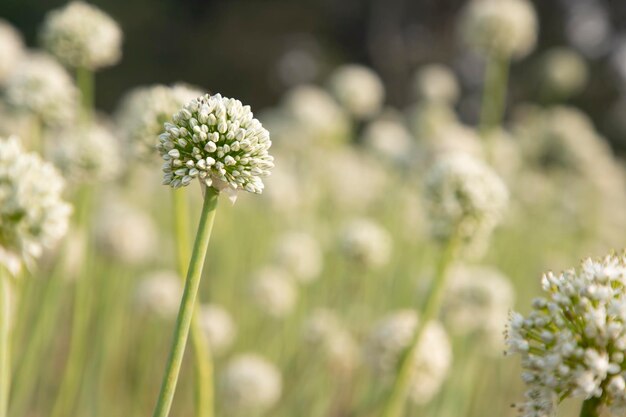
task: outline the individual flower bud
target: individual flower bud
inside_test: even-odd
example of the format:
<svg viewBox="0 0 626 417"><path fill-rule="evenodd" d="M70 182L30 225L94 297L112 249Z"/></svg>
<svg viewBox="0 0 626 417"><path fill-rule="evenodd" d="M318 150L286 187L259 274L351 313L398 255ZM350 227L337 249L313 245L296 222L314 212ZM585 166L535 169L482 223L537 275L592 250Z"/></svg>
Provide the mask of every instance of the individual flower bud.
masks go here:
<svg viewBox="0 0 626 417"><path fill-rule="evenodd" d="M67 71L48 55L40 53L31 53L24 57L16 66L7 79L4 92L7 103L12 107L20 111L34 115L47 125L62 125L70 123L75 117L78 109L78 91Z"/></svg>
<svg viewBox="0 0 626 417"><path fill-rule="evenodd" d="M460 21L460 36L467 45L486 54L504 57L522 58L530 53L534 49L537 39L538 25L536 13L531 3L527 0L473 0L468 2Z"/></svg>
<svg viewBox="0 0 626 417"><path fill-rule="evenodd" d="M95 122L52 131L46 141L50 158L72 184L81 184L111 181L120 175L122 168L122 153L119 141L105 123Z"/></svg>
<svg viewBox="0 0 626 417"><path fill-rule="evenodd" d="M11 74L15 66L19 63L23 56L24 52L24 45L23 40L19 32L9 23L3 19L0 19L0 85L3 85Z"/></svg>
<svg viewBox="0 0 626 417"><path fill-rule="evenodd" d="M63 7L48 13L43 24L41 35L43 46L61 62L65 65L71 67L80 67L94 70L116 64L121 58L122 31L117 23L109 16L95 6L79 1L73 1Z"/></svg>
<svg viewBox="0 0 626 417"><path fill-rule="evenodd" d="M223 354L232 344L236 335L236 326L229 312L220 306L213 304L201 305L199 317L199 325L205 334L210 347L211 352L216 355Z"/></svg>
<svg viewBox="0 0 626 417"><path fill-rule="evenodd" d="M140 279L135 290L135 302L138 310L165 320L172 320L176 318L183 291L180 278L175 272L167 270L164 270L151 273Z"/></svg>
<svg viewBox="0 0 626 417"><path fill-rule="evenodd" d="M418 314L411 310L401 310L390 314L375 324L365 343L364 352L364 360L374 373L388 383L394 380L402 356L406 353L412 340L418 324ZM437 394L446 378L452 361L452 352L449 339L442 326L436 322L428 322L414 357L412 377L409 394L410 399L417 404L426 404Z"/></svg>
<svg viewBox="0 0 626 417"><path fill-rule="evenodd" d="M289 272L297 281L304 283L308 283L317 279L322 271L323 263L323 255L319 244L315 238L307 233L299 232L289 232L279 237L274 249L274 263Z"/></svg>
<svg viewBox="0 0 626 417"><path fill-rule="evenodd" d="M476 252L482 252L491 233L503 217L508 204L508 191L504 183L495 172L481 161L464 154L450 154L442 157L436 162L427 175L425 187L425 194L432 225L432 232L436 238L446 241L450 239L458 239L470 250Z"/></svg>
<svg viewBox="0 0 626 417"><path fill-rule="evenodd" d="M255 273L252 279L250 291L253 303L257 306L259 310L273 318L282 318L289 314L293 309L297 300L297 289L294 284L293 279L286 273L279 269L271 267L266 267Z"/></svg>
<svg viewBox="0 0 626 417"><path fill-rule="evenodd" d="M252 353L246 353L234 357L227 363L219 381L219 397L228 415L245 416L259 416L270 410L279 401L282 391L282 377L279 370L271 363L259 355Z"/></svg>
<svg viewBox="0 0 626 417"><path fill-rule="evenodd" d="M588 70L586 62L578 53L573 50L565 48L554 48L544 53L540 60L539 77L540 85L544 94L550 94L559 98L568 98L580 92L586 85L588 78Z"/></svg>
<svg viewBox="0 0 626 417"><path fill-rule="evenodd" d="M0 138L0 261L12 274L17 274L23 262L28 266L36 259L40 257L45 249L53 247L67 232L69 216L72 210L70 205L63 201L62 196L64 181L53 165L43 161L36 153L28 153L23 150L17 137L9 137L8 139Z"/></svg>
<svg viewBox="0 0 626 417"><path fill-rule="evenodd" d="M274 165L273 158L268 152L271 145L269 133L254 116L249 106L245 106L238 100L223 97L219 94L211 96L207 94L191 101L172 117L171 123L165 123L165 131L159 137L160 142L157 149L165 162L163 166L164 178L163 183L174 188L186 186L197 178L202 185L213 188L220 191L228 188L230 193L242 190L259 194L263 191L262 177L268 176Z"/></svg>
<svg viewBox="0 0 626 417"><path fill-rule="evenodd" d="M201 90L184 84L176 84L169 86L156 84L158 85L138 87L133 89L123 97L115 113L115 118L121 135L133 150L131 157L138 155L146 159L156 154L156 147L158 143L158 136L162 132L164 123L168 121L171 116L183 107L186 103L203 94Z"/></svg>
<svg viewBox="0 0 626 417"><path fill-rule="evenodd" d="M157 239L157 231L153 220L144 212L121 201L112 201L103 206L98 214L95 230L96 244L107 255L129 264L140 264L147 261L155 255L155 243Z"/></svg>
<svg viewBox="0 0 626 417"><path fill-rule="evenodd" d="M378 268L383 266L389 262L392 250L392 239L388 231L373 221L365 218L358 218L351 221L345 225L340 236L341 242L341 249L347 258L366 268Z"/></svg>
<svg viewBox="0 0 626 417"><path fill-rule="evenodd" d="M416 98L421 101L432 102L438 102L452 105L458 100L460 93L460 88L457 80L452 70L445 66L440 64L430 64L418 69L413 78L413 91Z"/></svg>
<svg viewBox="0 0 626 417"><path fill-rule="evenodd" d="M525 401L518 405L521 415L530 416L537 409L551 416L556 410L557 403L568 398L594 399L611 410L611 415L620 415L626 405L626 393L622 379L626 373L624 355L626 348L626 293L624 289L626 282L626 256L612 254L599 260L585 259L579 268L567 270L559 274L546 273L541 280L544 297L533 302L532 311L526 317L516 312L510 315L506 336L509 353L521 355L523 372L523 379L528 388Z"/></svg>
<svg viewBox="0 0 626 417"><path fill-rule="evenodd" d="M384 86L379 76L369 68L359 65L352 64L339 67L331 74L329 81L329 90L341 105L356 118L365 119L372 117L381 110L385 96Z"/></svg>
<svg viewBox="0 0 626 417"><path fill-rule="evenodd" d="M449 282L442 311L444 320L448 328L457 335L464 336L474 333L481 335L494 354L500 355L503 349L502 331L506 323L506 317L514 303L514 289L508 278L495 268L483 266L456 266L450 272Z"/></svg>

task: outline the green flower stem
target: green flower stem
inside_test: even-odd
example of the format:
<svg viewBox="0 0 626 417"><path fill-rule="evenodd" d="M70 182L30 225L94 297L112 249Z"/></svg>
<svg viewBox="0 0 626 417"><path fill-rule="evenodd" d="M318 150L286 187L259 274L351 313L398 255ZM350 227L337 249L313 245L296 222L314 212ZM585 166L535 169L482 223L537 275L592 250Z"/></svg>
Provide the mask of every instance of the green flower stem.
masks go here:
<svg viewBox="0 0 626 417"><path fill-rule="evenodd" d="M197 305L192 318L190 336L194 354L196 379L195 390L195 405L197 417L213 417L214 411L213 363L211 353L205 336L198 322L199 309ZM174 223L177 251L177 257L178 271L181 278L187 276L187 263L189 262L191 250L190 245L191 240L189 234L190 229L188 220L189 216L188 201L185 192L179 189L172 190Z"/></svg>
<svg viewBox="0 0 626 417"><path fill-rule="evenodd" d="M485 143L485 153L488 161L493 161L493 142L494 138L493 131L498 128L501 124L505 108L505 102L508 82L509 62L508 57L492 54L487 59L481 112L480 119L480 133Z"/></svg>
<svg viewBox="0 0 626 417"><path fill-rule="evenodd" d="M600 415L599 409L600 403L600 399L596 397L583 401L579 417L599 417Z"/></svg>
<svg viewBox="0 0 626 417"><path fill-rule="evenodd" d="M426 327L429 322L437 317L443 297L447 282L448 270L456 255L458 248L460 239L456 236L452 236L446 244L437 267L435 276L415 333L407 350L400 361L398 372L387 401L383 408L382 417L400 417L403 412L410 383L411 382L414 359L418 349L421 338Z"/></svg>
<svg viewBox="0 0 626 417"><path fill-rule="evenodd" d="M11 325L10 320L10 285L11 285L9 273L4 268L0 267L0 417L7 417L10 388L10 329Z"/></svg>
<svg viewBox="0 0 626 417"><path fill-rule="evenodd" d="M80 92L81 98L82 117L84 121L89 122L92 118L94 106L94 75L92 71L83 67L76 68L76 82Z"/></svg>
<svg viewBox="0 0 626 417"><path fill-rule="evenodd" d="M186 278L185 288L183 294L176 324L170 354L166 366L165 374L162 383L161 389L153 417L167 417L171 407L180 370L195 307L195 303L214 220L219 193L209 186L205 191L204 201L199 224Z"/></svg>
<svg viewBox="0 0 626 417"><path fill-rule="evenodd" d="M42 155L44 151L43 138L43 123L40 117L34 114L32 117L30 129L30 142L31 150L36 152Z"/></svg>

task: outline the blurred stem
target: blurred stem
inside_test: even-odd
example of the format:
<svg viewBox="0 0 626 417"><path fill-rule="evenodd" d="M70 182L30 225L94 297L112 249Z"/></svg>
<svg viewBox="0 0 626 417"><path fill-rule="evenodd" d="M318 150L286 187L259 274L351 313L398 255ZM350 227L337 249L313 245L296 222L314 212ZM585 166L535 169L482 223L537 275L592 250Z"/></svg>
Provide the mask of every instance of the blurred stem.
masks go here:
<svg viewBox="0 0 626 417"><path fill-rule="evenodd" d="M92 71L83 67L78 67L76 70L76 82L80 92L81 98L82 117L83 121L87 122L91 121L94 107L94 75Z"/></svg>
<svg viewBox="0 0 626 417"><path fill-rule="evenodd" d="M195 399L196 417L213 417L214 411L213 363L211 353L205 336L198 322L199 308L195 306L192 319L190 336L194 353L196 382L195 387ZM189 210L187 196L182 189L173 189L172 193L174 224L177 252L178 273L181 278L187 275L186 267L191 254L190 241Z"/></svg>
<svg viewBox="0 0 626 417"><path fill-rule="evenodd" d="M509 60L507 57L496 54L492 54L487 57L484 86L480 119L480 133L485 144L485 154L488 162L493 161L493 143L494 137L493 132L501 125L505 107L505 101L508 82Z"/></svg>
<svg viewBox="0 0 626 417"><path fill-rule="evenodd" d="M195 241L190 261L184 290L175 328L173 340L159 396L153 417L168 417L175 391L194 311L197 294L216 212L218 193L212 187L206 187L203 205Z"/></svg>
<svg viewBox="0 0 626 417"><path fill-rule="evenodd" d="M81 273L76 282L72 310L72 322L69 348L66 365L64 370L58 395L54 403L50 417L63 417L70 414L75 403L77 395L81 388L81 382L86 353L86 344L89 328L91 301L91 284L90 274L86 269L91 256L88 229L92 195L93 191L91 185L84 185L79 191L77 200L75 221L78 232L82 237L87 248L85 258L81 267Z"/></svg>
<svg viewBox="0 0 626 417"><path fill-rule="evenodd" d="M11 285L9 273L0 265L0 417L7 417L10 388L10 329L11 325L10 314L10 285Z"/></svg>
<svg viewBox="0 0 626 417"><path fill-rule="evenodd" d="M599 417L600 415L599 409L600 403L600 398L594 397L584 401L581 408L580 417Z"/></svg>
<svg viewBox="0 0 626 417"><path fill-rule="evenodd" d="M440 258L429 294L426 299L423 311L419 318L418 325L410 344L400 361L398 372L390 393L381 415L383 417L400 417L404 409L406 398L412 375L414 359L417 353L421 339L425 329L429 322L437 317L443 297L446 286L449 266L451 265L456 255L460 240L456 233L450 237L444 248Z"/></svg>
<svg viewBox="0 0 626 417"><path fill-rule="evenodd" d="M40 117L34 114L32 117L30 129L30 144L33 151L43 155L44 151L43 140L43 123Z"/></svg>

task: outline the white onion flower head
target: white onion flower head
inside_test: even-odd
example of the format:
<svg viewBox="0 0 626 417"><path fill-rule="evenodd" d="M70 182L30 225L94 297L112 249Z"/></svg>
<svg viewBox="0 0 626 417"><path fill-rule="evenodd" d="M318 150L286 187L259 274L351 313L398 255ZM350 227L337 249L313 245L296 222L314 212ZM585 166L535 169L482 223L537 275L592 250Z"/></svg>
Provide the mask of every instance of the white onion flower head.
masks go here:
<svg viewBox="0 0 626 417"><path fill-rule="evenodd" d="M371 122L366 126L362 136L362 143L376 156L383 157L396 164L404 165L410 162L413 151L414 140L411 134L405 125L399 120L393 117L381 117Z"/></svg>
<svg viewBox="0 0 626 417"><path fill-rule="evenodd" d="M540 69L541 75L542 87L559 97L569 97L581 91L585 86L589 77L586 61L574 50L566 48L555 48L548 51L542 56Z"/></svg>
<svg viewBox="0 0 626 417"><path fill-rule="evenodd" d="M372 220L365 218L356 218L347 223L344 227L341 234L340 239L341 248L343 252L349 259L366 268L378 268L387 264L391 257L393 242L390 233L380 225Z"/></svg>
<svg viewBox="0 0 626 417"><path fill-rule="evenodd" d="M293 280L286 272L278 268L272 267L265 267L255 273L251 281L250 291L253 303L264 313L273 318L282 318L289 314L295 306L298 294L297 289Z"/></svg>
<svg viewBox="0 0 626 417"><path fill-rule="evenodd" d="M149 260L155 255L155 242L157 242L157 229L151 217L142 210L122 201L113 200L102 207L98 215L95 230L96 245L106 254L127 264L140 264Z"/></svg>
<svg viewBox="0 0 626 417"><path fill-rule="evenodd" d="M14 68L22 58L24 53L24 45L22 37L18 31L9 23L3 19L0 19L0 85L4 84Z"/></svg>
<svg viewBox="0 0 626 417"><path fill-rule="evenodd" d="M626 374L624 362L626 351L626 258L622 255L609 255L600 260L585 259L579 269L570 269L559 274L547 273L542 277L542 286L545 297L535 299L532 304L532 312L525 316L518 313L511 313L507 331L508 353L521 355L523 369L522 378L528 388L525 402L518 405L523 417L550 415L554 412L559 401L569 397L584 399L598 398L600 403L610 408L614 415L622 415L626 407L626 393L624 389Z"/></svg>
<svg viewBox="0 0 626 417"><path fill-rule="evenodd" d="M481 252L493 229L499 224L505 213L509 198L507 187L497 174L489 167L481 161L468 155L457 153L442 156L427 173L425 188L425 195L432 226L432 232L435 237L444 241L453 238L459 239L470 251Z"/></svg>
<svg viewBox="0 0 626 417"><path fill-rule="evenodd" d="M163 131L163 124L167 121L187 103L203 94L201 90L184 84L176 84L169 86L156 84L156 85L138 87L132 90L123 97L115 113L115 119L122 135L125 140L134 150L134 154L145 158L153 156L156 152L159 134Z"/></svg>
<svg viewBox="0 0 626 417"><path fill-rule="evenodd" d="M183 291L180 277L175 272L167 270L163 270L150 273L140 279L135 290L135 304L138 310L145 313L154 315L161 319L173 319L176 317Z"/></svg>
<svg viewBox="0 0 626 417"><path fill-rule="evenodd" d="M66 70L51 57L42 53L31 53L24 57L15 67L6 82L4 95L8 104L15 109L32 114L48 125L61 125L69 123L75 118L78 106L78 91Z"/></svg>
<svg viewBox="0 0 626 417"><path fill-rule="evenodd" d="M61 8L50 12L46 15L42 30L41 37L44 47L64 64L69 67L79 67L94 70L116 64L121 58L122 31L118 24L111 17L95 6L79 1L73 1Z"/></svg>
<svg viewBox="0 0 626 417"><path fill-rule="evenodd" d="M493 54L506 58L522 58L530 53L534 49L537 39L538 25L536 13L530 1L526 0L470 0L467 5L461 17L460 26L460 36L464 42L478 51L488 54Z"/></svg>
<svg viewBox="0 0 626 417"><path fill-rule="evenodd" d="M372 70L364 66L351 64L342 66L336 69L331 75L328 84L330 92L343 107L356 118L363 119L370 118L379 112L382 108L385 96L384 86L379 76Z"/></svg>
<svg viewBox="0 0 626 417"><path fill-rule="evenodd" d="M62 200L64 181L53 165L42 160L37 154L24 152L17 137L10 137L6 139L0 138L0 260L13 274L17 273L24 262L28 265L41 256L44 250L53 246L66 234L72 207Z"/></svg>
<svg viewBox="0 0 626 417"><path fill-rule="evenodd" d="M467 266L463 265L454 267L450 272L449 282L442 311L444 320L448 328L457 335L464 336L473 333L478 333L483 336L488 345L493 348L493 353L499 354L503 351L502 340L502 331L505 327L507 315L514 303L515 293L512 285L508 278L498 270L492 267L482 266Z"/></svg>
<svg viewBox="0 0 626 417"><path fill-rule="evenodd" d="M219 395L223 405L230 415L253 416L264 414L278 402L282 393L282 377L275 365L257 354L251 353L237 355L227 363L219 381Z"/></svg>
<svg viewBox="0 0 626 417"><path fill-rule="evenodd" d="M52 144L49 148L50 158L69 181L75 184L80 184L111 181L118 177L123 169L122 152L119 141L112 131L104 122L94 122L87 125L83 124L55 131L50 134L51 138L47 142Z"/></svg>
<svg viewBox="0 0 626 417"><path fill-rule="evenodd" d="M364 352L364 360L374 373L388 383L394 379L399 366L400 359L409 347L418 324L418 314L411 310L399 310L388 315L375 324L365 343ZM411 400L418 404L425 404L437 394L446 378L452 362L452 351L450 341L443 327L438 323L433 321L427 324L415 356L409 394Z"/></svg>
<svg viewBox="0 0 626 417"><path fill-rule="evenodd" d="M274 264L288 271L298 281L304 283L308 283L317 279L322 271L323 263L323 255L319 243L314 237L307 233L301 232L288 232L279 237L274 249Z"/></svg>
<svg viewBox="0 0 626 417"><path fill-rule="evenodd" d="M226 189L229 193L243 190L258 194L262 193L264 186L261 178L268 176L274 165L273 158L268 152L271 145L269 133L254 116L249 106L245 106L238 100L223 97L219 94L211 96L207 94L191 101L175 114L170 122L164 123L165 131L159 137L160 142L157 149L165 162L163 166L164 177L163 184L177 188L189 185L196 177L202 185L214 188L219 191Z"/></svg>
<svg viewBox="0 0 626 417"><path fill-rule="evenodd" d="M333 144L346 142L349 134L349 117L328 92L316 86L310 85L301 85L288 91L282 101L281 106L285 116L278 116L288 121L285 129L288 133L283 142L298 142L296 146L301 146L299 139L312 143L320 142Z"/></svg>
<svg viewBox="0 0 626 417"><path fill-rule="evenodd" d="M236 335L236 326L233 319L228 311L222 307L214 304L201 305L199 316L199 325L205 334L212 353L218 355L226 351L232 344Z"/></svg>
<svg viewBox="0 0 626 417"><path fill-rule="evenodd" d="M417 70L413 78L413 92L417 99L430 102L440 102L449 104L453 104L458 100L460 93L460 89L457 78L450 68L440 64L429 64Z"/></svg>

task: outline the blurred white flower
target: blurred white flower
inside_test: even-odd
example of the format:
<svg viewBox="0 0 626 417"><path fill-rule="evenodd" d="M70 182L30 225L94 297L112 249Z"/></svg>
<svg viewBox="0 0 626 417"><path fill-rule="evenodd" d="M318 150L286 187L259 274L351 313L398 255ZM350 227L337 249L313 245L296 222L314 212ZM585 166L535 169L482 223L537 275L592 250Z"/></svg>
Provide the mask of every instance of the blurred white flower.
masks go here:
<svg viewBox="0 0 626 417"><path fill-rule="evenodd" d="M21 34L9 23L3 19L0 19L0 85L4 84L14 68L22 58L24 53L24 44Z"/></svg>
<svg viewBox="0 0 626 417"><path fill-rule="evenodd" d="M199 325L205 334L212 353L218 355L226 351L232 344L236 335L236 326L229 312L222 307L214 304L206 304L201 306L199 317Z"/></svg>
<svg viewBox="0 0 626 417"><path fill-rule="evenodd" d="M567 10L565 26L565 33L570 43L585 55L591 58L597 58L605 53L609 50L612 31L609 14L601 2L590 0L584 0L582 1L571 1Z"/></svg>
<svg viewBox="0 0 626 417"><path fill-rule="evenodd" d="M438 64L429 64L418 69L414 75L412 85L414 94L417 99L429 102L440 102L448 104L453 104L458 100L460 93L460 88L455 75L452 70L444 65Z"/></svg>
<svg viewBox="0 0 626 417"><path fill-rule="evenodd" d="M46 139L46 152L58 168L70 182L78 184L112 181L120 175L123 167L122 154L118 138L114 136L111 130L105 122L101 121L51 131Z"/></svg>
<svg viewBox="0 0 626 417"><path fill-rule="evenodd" d="M322 270L323 264L323 255L318 241L312 235L302 232L289 232L279 236L274 248L274 264L288 271L298 281L304 283L308 283L318 278Z"/></svg>
<svg viewBox="0 0 626 417"><path fill-rule="evenodd" d="M276 366L257 354L251 353L237 355L227 363L219 381L219 397L225 409L229 415L255 416L263 414L271 409L279 401L282 391L282 376Z"/></svg>
<svg viewBox="0 0 626 417"><path fill-rule="evenodd" d="M571 49L563 48L554 48L544 53L541 58L540 65L540 72L541 88L554 95L561 98L567 98L579 92L585 87L588 77L588 69L585 60L577 53Z"/></svg>
<svg viewBox="0 0 626 417"><path fill-rule="evenodd" d="M312 85L303 85L290 89L282 100L281 104L283 123L291 123L286 136L280 141L286 145L295 142L293 146L302 146L302 140L312 143L345 143L349 137L349 119L345 112L325 90Z"/></svg>
<svg viewBox="0 0 626 417"><path fill-rule="evenodd" d="M17 64L6 81L5 96L7 103L15 109L32 114L48 125L62 125L71 122L76 115L78 103L78 91L66 70L48 55L41 53L30 53Z"/></svg>
<svg viewBox="0 0 626 417"><path fill-rule="evenodd" d="M96 244L107 255L130 264L140 264L155 256L155 245L158 240L156 227L152 219L144 212L120 200L107 201L100 209L95 227Z"/></svg>
<svg viewBox="0 0 626 417"><path fill-rule="evenodd" d="M388 315L375 324L365 343L364 352L364 360L376 375L382 377L387 383L394 380L401 357L409 347L418 324L418 314L411 310L399 310ZM436 322L428 322L416 352L412 370L412 377L409 394L411 400L418 404L426 404L437 394L446 378L452 362L452 351L449 339L442 326Z"/></svg>
<svg viewBox="0 0 626 417"><path fill-rule="evenodd" d="M472 333L477 332L484 336L488 346L492 348L492 353L500 355L503 349L503 342L502 333L506 323L507 314L513 306L515 294L514 289L508 278L495 268L483 266L456 266L449 272L450 276L442 312L447 327L456 334L463 336Z"/></svg>
<svg viewBox="0 0 626 417"><path fill-rule="evenodd" d="M176 318L183 292L183 288L181 283L181 279L175 272L167 270L162 270L149 273L138 281L135 291L135 305L138 310L145 313L157 316L157 318L171 320Z"/></svg>
<svg viewBox="0 0 626 417"><path fill-rule="evenodd" d="M347 223L342 229L340 238L341 250L349 259L366 268L376 268L381 267L389 262L391 255L393 242L391 236L387 230L372 220L365 218L356 218Z"/></svg>
<svg viewBox="0 0 626 417"><path fill-rule="evenodd" d="M295 306L297 299L297 289L293 280L287 273L280 269L272 267L264 267L253 275L250 287L250 291L253 303L264 313L274 318L281 318L289 314Z"/></svg>
<svg viewBox="0 0 626 417"><path fill-rule="evenodd" d="M254 116L249 106L245 106L238 100L223 97L219 94L211 96L207 94L191 101L173 116L170 123L165 123L165 132L160 135L157 149L165 162L163 166L164 177L163 184L177 188L189 185L196 177L204 185L220 191L234 192L242 190L258 194L262 193L264 186L261 178L269 175L273 165L273 158L268 152L271 145L269 133Z"/></svg>
<svg viewBox="0 0 626 417"><path fill-rule="evenodd" d="M453 126L458 126L459 124L457 116L454 110L449 104L441 102L429 101L431 102L421 102L409 108L406 113L407 120L407 124L414 137L419 141L436 142L436 138L440 136L441 132Z"/></svg>
<svg viewBox="0 0 626 417"><path fill-rule="evenodd" d="M494 54L503 57L521 58L527 55L534 49L537 39L538 25L536 13L531 2L526 0L471 0L467 4L460 21L460 36L464 42L475 49L487 54Z"/></svg>
<svg viewBox="0 0 626 417"><path fill-rule="evenodd" d="M586 259L578 269L570 269L559 274L547 273L542 277L542 287L547 297L537 298L532 303L532 312L525 317L518 313L511 313L507 331L507 342L510 353L519 354L522 359L522 378L528 388L525 402L518 405L522 416L536 416L539 409L547 415L556 410L556 404L566 398L597 399L612 410L611 415L623 415L626 405L624 357L626 353L626 296L624 290L626 283L626 260L624 256L610 255L598 260Z"/></svg>
<svg viewBox="0 0 626 417"><path fill-rule="evenodd" d="M124 95L115 112L115 120L124 139L134 150L134 154L144 157L150 157L156 154L159 134L163 131L163 125L178 111L187 103L203 94L200 89L182 84L176 84L169 86L157 84L149 86L136 87Z"/></svg>
<svg viewBox="0 0 626 417"><path fill-rule="evenodd" d="M64 186L64 180L52 165L42 160L37 154L24 152L17 137L10 137L6 139L0 138L0 261L13 275L18 272L23 262L28 264L41 256L44 249L51 247L67 233L69 215L73 209L61 199Z"/></svg>
<svg viewBox="0 0 626 417"><path fill-rule="evenodd" d="M479 160L465 154L449 154L440 158L430 170L425 181L425 196L432 225L432 231L435 237L442 240L453 238L460 239L472 253L481 253L492 231L501 220L508 205L508 191L506 186L497 174L485 164Z"/></svg>
<svg viewBox="0 0 626 417"><path fill-rule="evenodd" d="M41 34L42 42L45 48L67 66L74 67L80 67L94 70L116 64L121 58L122 31L117 23L109 16L95 6L79 1L73 1L59 9L51 11L46 15Z"/></svg>
<svg viewBox="0 0 626 417"><path fill-rule="evenodd" d="M372 70L364 66L351 64L342 66L336 69L330 76L328 84L330 91L340 104L350 113L355 117L361 119L370 118L379 112L382 108L385 96L384 86L379 76Z"/></svg>
<svg viewBox="0 0 626 417"><path fill-rule="evenodd" d="M361 141L372 153L376 157L382 157L396 164L405 165L411 162L414 149L414 140L411 134L399 118L392 114L388 114L380 117L370 122L363 131Z"/></svg>

